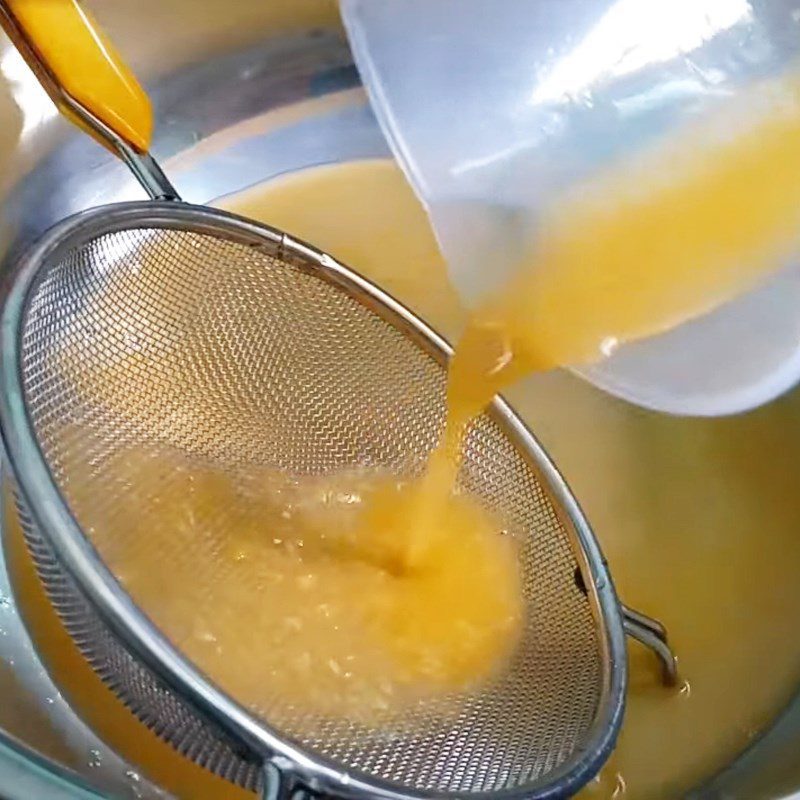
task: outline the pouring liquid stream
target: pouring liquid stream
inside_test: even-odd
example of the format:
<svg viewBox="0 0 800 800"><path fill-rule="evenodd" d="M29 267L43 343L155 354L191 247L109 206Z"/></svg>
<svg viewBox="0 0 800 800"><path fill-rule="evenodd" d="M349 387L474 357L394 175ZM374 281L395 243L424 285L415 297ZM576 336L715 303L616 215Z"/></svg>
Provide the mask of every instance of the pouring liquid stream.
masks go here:
<svg viewBox="0 0 800 800"><path fill-rule="evenodd" d="M426 547L426 539L447 524L447 498L456 480L463 437L472 419L488 405L494 395L529 373L597 361L623 343L660 333L729 301L787 263L797 243L800 215L800 78L792 76L756 87L751 97L741 97L730 119L711 119L686 130L674 139L583 185L581 191L556 201L536 227L541 232L507 284L486 298L471 315L453 358L448 378L446 426L412 506L409 564L414 565ZM739 118L738 111L748 111L748 119Z"/></svg>

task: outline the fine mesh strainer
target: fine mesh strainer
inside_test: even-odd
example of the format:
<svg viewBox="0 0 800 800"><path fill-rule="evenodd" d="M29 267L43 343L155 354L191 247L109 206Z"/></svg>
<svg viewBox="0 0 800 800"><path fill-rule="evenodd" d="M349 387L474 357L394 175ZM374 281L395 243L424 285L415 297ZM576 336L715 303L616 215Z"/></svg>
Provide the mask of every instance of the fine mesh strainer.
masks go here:
<svg viewBox="0 0 800 800"><path fill-rule="evenodd" d="M674 678L674 663L660 625L619 605L599 550L574 498L537 442L500 398L473 426L466 440L460 486L497 512L518 539L527 615L521 640L502 675L458 697L458 714L449 714L437 700L423 701L381 724L301 717L287 708L248 709L197 668L130 597L90 538L96 526L123 527L131 496L143 508L178 479L170 474L121 482L111 466L123 453L145 444L151 452L176 452L200 464L213 463L234 476L265 468L295 475L323 475L358 466L407 475L420 472L442 426L448 345L410 311L325 254L275 230L220 212L183 203L135 137L120 136L119 112L130 120L130 105L97 102L98 94L66 92L51 40L40 39L55 13L62 28L92 24L71 0L0 2L2 23L62 107L124 158L154 199L85 211L54 227L10 270L2 297L0 423L25 538L50 600L86 659L136 716L187 757L233 782L272 797L322 796L400 798L466 797L537 798L569 796L594 775L613 747L621 719L626 681L625 630L655 648L667 678ZM152 558L192 559L192 549L168 541ZM119 63L114 67L136 105L142 99ZM229 509L213 508L206 523L213 526ZM66 59L73 67L86 53Z"/></svg>

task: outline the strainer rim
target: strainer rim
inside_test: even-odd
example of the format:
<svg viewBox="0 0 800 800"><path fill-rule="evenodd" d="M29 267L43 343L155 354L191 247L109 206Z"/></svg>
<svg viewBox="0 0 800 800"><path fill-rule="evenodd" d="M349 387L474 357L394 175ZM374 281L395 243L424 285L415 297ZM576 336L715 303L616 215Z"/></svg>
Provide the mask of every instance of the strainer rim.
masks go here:
<svg viewBox="0 0 800 800"><path fill-rule="evenodd" d="M404 800L442 797L441 792L407 788L360 772L354 773L288 739L234 701L180 653L118 583L72 515L44 458L27 407L22 376L22 334L29 297L58 255L103 234L139 228L188 229L251 245L279 258L324 273L342 288L356 287L373 311L386 312L427 352L443 362L453 353L450 344L420 318L377 286L327 254L280 231L230 213L174 201L135 201L81 211L54 226L26 253L6 270L0 294L0 436L14 478L32 517L64 567L107 625L157 676L235 738L242 740L267 762L276 757L291 761L291 772L314 790L333 789L341 796ZM627 667L621 612L606 562L579 504L543 447L502 398L496 398L488 413L520 449L557 501L556 508L566 513L565 526L581 568L592 577L587 583L595 626L605 629L601 640L606 667L598 701L598 709L583 746L543 778L524 786L462 795L472 798L490 797L505 800L560 797L582 786L603 764L615 744L624 708Z"/></svg>

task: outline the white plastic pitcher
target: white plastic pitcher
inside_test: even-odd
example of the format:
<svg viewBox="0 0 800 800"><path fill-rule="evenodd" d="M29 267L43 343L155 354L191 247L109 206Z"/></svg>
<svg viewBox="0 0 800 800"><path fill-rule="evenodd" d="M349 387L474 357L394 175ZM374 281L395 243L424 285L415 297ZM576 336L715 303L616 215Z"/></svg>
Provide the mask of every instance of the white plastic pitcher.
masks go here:
<svg viewBox="0 0 800 800"><path fill-rule="evenodd" d="M681 123L714 109L756 80L781 72L800 55L800 0L427 0L341 0L342 12L358 66L387 139L428 212L457 289L469 303L511 270L537 211L549 196L668 134ZM668 332L624 346L600 363L574 370L602 389L645 407L678 414L719 415L745 410L771 400L800 380L800 267L788 264L753 291Z"/></svg>

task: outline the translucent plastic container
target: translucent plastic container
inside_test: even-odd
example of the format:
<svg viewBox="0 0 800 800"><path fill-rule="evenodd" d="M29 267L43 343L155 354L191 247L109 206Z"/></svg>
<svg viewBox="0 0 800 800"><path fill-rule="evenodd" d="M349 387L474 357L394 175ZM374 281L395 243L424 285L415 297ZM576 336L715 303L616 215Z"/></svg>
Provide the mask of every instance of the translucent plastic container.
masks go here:
<svg viewBox="0 0 800 800"><path fill-rule="evenodd" d="M800 51L800 2L751 3L739 0L482 0L342 0L342 12L359 69L387 139L429 213L456 287L469 303L511 270L536 224L538 213L550 197L668 135L679 125L709 112L757 80L783 72ZM736 412L764 403L786 390L800 379L800 271L791 265L775 265L783 268L756 290L670 331L620 348L610 358L577 372L604 389L643 406L678 414L716 415Z"/></svg>

